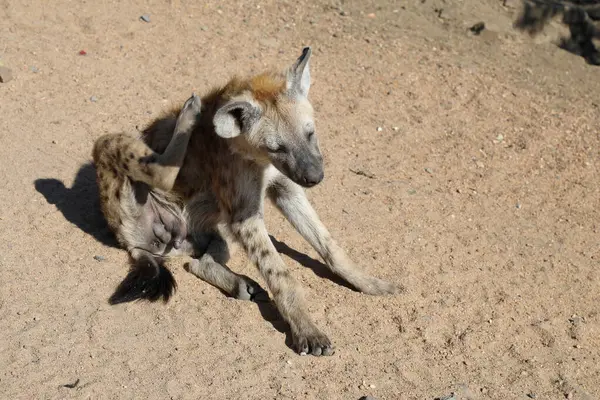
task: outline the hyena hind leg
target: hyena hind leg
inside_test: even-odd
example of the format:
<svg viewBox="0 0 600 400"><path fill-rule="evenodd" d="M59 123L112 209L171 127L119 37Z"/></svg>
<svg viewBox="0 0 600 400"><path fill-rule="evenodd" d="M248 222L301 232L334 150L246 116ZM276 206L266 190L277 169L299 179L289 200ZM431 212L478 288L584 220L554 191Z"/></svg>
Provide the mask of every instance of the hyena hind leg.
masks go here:
<svg viewBox="0 0 600 400"><path fill-rule="evenodd" d="M126 134L106 134L97 139L92 152L95 164L103 166L114 175L145 183L151 187L167 191L171 190L184 160L191 134L196 120L201 110L201 100L194 93L185 103L178 115L172 137L164 152L160 154L156 153L142 140Z"/></svg>

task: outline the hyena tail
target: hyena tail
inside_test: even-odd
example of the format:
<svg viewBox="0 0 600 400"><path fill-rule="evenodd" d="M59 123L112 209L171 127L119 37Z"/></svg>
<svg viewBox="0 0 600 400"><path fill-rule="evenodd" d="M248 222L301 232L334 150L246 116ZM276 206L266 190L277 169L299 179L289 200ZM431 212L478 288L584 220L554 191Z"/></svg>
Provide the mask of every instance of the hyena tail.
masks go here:
<svg viewBox="0 0 600 400"><path fill-rule="evenodd" d="M133 259L129 273L118 286L115 291L109 299L109 304L114 305L127 302L144 300L154 302L162 299L166 304L176 290L177 286L176 282L172 274L164 264L162 259L150 253L143 251L131 254Z"/></svg>

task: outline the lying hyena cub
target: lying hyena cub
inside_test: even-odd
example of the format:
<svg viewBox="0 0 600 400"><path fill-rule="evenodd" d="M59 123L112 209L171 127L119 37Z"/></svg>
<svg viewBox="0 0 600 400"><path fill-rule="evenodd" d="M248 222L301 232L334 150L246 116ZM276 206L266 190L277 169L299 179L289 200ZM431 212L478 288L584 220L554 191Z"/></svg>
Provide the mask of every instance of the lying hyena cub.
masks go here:
<svg viewBox="0 0 600 400"><path fill-rule="evenodd" d="M323 179L323 162L315 132L312 108L307 98L310 85L309 61L311 49L306 47L297 61L284 73L264 73L246 80L234 78L223 87L214 90L202 98L201 112L189 136L181 120L186 118L186 109L174 111L155 121L144 131L143 139L153 151L141 144L135 146L115 136L104 145L117 161L106 164L109 169L114 165L113 176L121 174L163 190L169 189L170 180L158 178L166 163L153 153L176 149L180 152L173 156L172 171L182 166L172 189L169 193L158 191L162 207L177 210L180 202L169 198L181 199L189 233L179 246L169 246L161 253L166 257L183 253L190 254L201 247L198 238L209 232L212 238L200 257L189 263L189 270L202 279L239 298L250 298L260 290L254 282L229 270L225 265L228 259L227 245L219 233L227 232L241 243L251 260L257 265L269 288L279 311L290 326L295 350L302 354L330 355L334 352L330 340L317 327L308 313L301 288L289 273L270 239L263 220L264 199L267 195L296 229L317 251L331 270L363 292L375 295L395 293L395 286L365 273L355 265L331 237L307 199L302 187L312 187ZM152 292L151 301L160 297L159 289L168 297L175 282L160 264L160 258L154 256L154 275L134 272L140 269L150 271L147 260L135 263L129 277L129 284L112 299L117 303L122 298L149 298L145 293ZM151 236L149 224L141 227L145 237ZM189 139L183 164L177 162L186 150L182 144ZM139 245L128 242L124 244L129 250ZM143 247L146 256L154 253ZM178 231L165 225L165 231ZM183 137L174 144L176 135ZM178 239L184 235L170 234Z"/></svg>
<svg viewBox="0 0 600 400"><path fill-rule="evenodd" d="M110 302L114 303L143 298L154 301L162 297L167 301L176 285L171 273L161 265L161 256L172 253L180 248L182 253L192 253L190 243L185 241L187 234L186 221L182 210L183 204L179 197L170 192L184 159L190 135L201 106L200 100L195 94L185 102L171 131L172 135L170 142L162 154L156 154L142 141L126 134L108 134L101 137L94 144L93 157L96 168L101 207L109 226L115 234L119 243L127 249L136 266L122 283Z"/></svg>

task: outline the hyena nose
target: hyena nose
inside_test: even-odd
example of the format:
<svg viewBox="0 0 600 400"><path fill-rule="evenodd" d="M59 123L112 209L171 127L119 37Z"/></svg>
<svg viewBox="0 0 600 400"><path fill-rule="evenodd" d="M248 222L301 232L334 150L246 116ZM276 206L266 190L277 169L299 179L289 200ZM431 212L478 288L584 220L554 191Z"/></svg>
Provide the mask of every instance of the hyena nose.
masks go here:
<svg viewBox="0 0 600 400"><path fill-rule="evenodd" d="M316 185L322 181L324 177L324 173L323 169L319 169L318 171L312 171L304 176L303 178L303 182L304 186L309 187L315 186Z"/></svg>

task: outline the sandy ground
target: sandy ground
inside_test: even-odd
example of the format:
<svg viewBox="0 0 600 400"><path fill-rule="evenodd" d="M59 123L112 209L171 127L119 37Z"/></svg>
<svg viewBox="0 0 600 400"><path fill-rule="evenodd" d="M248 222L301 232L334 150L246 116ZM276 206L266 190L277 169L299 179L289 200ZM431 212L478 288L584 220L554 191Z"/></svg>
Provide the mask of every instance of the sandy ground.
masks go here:
<svg viewBox="0 0 600 400"><path fill-rule="evenodd" d="M600 282L598 264L600 71L552 44L564 29L555 24L535 40L511 29L519 4L497 0L427 1L178 1L4 1L0 2L0 62L13 70L14 79L0 85L0 395L4 399L356 399L368 393L378 399L430 399L455 393L457 399L600 399ZM170 104L181 104L194 89L201 93L235 73L250 74L271 65L284 68L296 59L304 45L313 46L311 96L316 110L318 131L326 162L326 180L308 193L323 221L356 261L372 273L405 286L404 294L382 298L366 296L326 278L314 252L270 206L267 212L269 230L281 245L287 265L306 290L312 315L337 346L331 358L299 357L287 346L285 325L269 307L233 300L180 268L174 271L180 289L169 305L141 303L110 307L106 300L126 272L126 252L116 248L99 212L93 169L88 164L93 141L102 133L135 132ZM230 267L260 280L254 267L238 252ZM468 33L468 27L483 20L487 28L478 37ZM138 18L149 13L148 24Z"/></svg>

